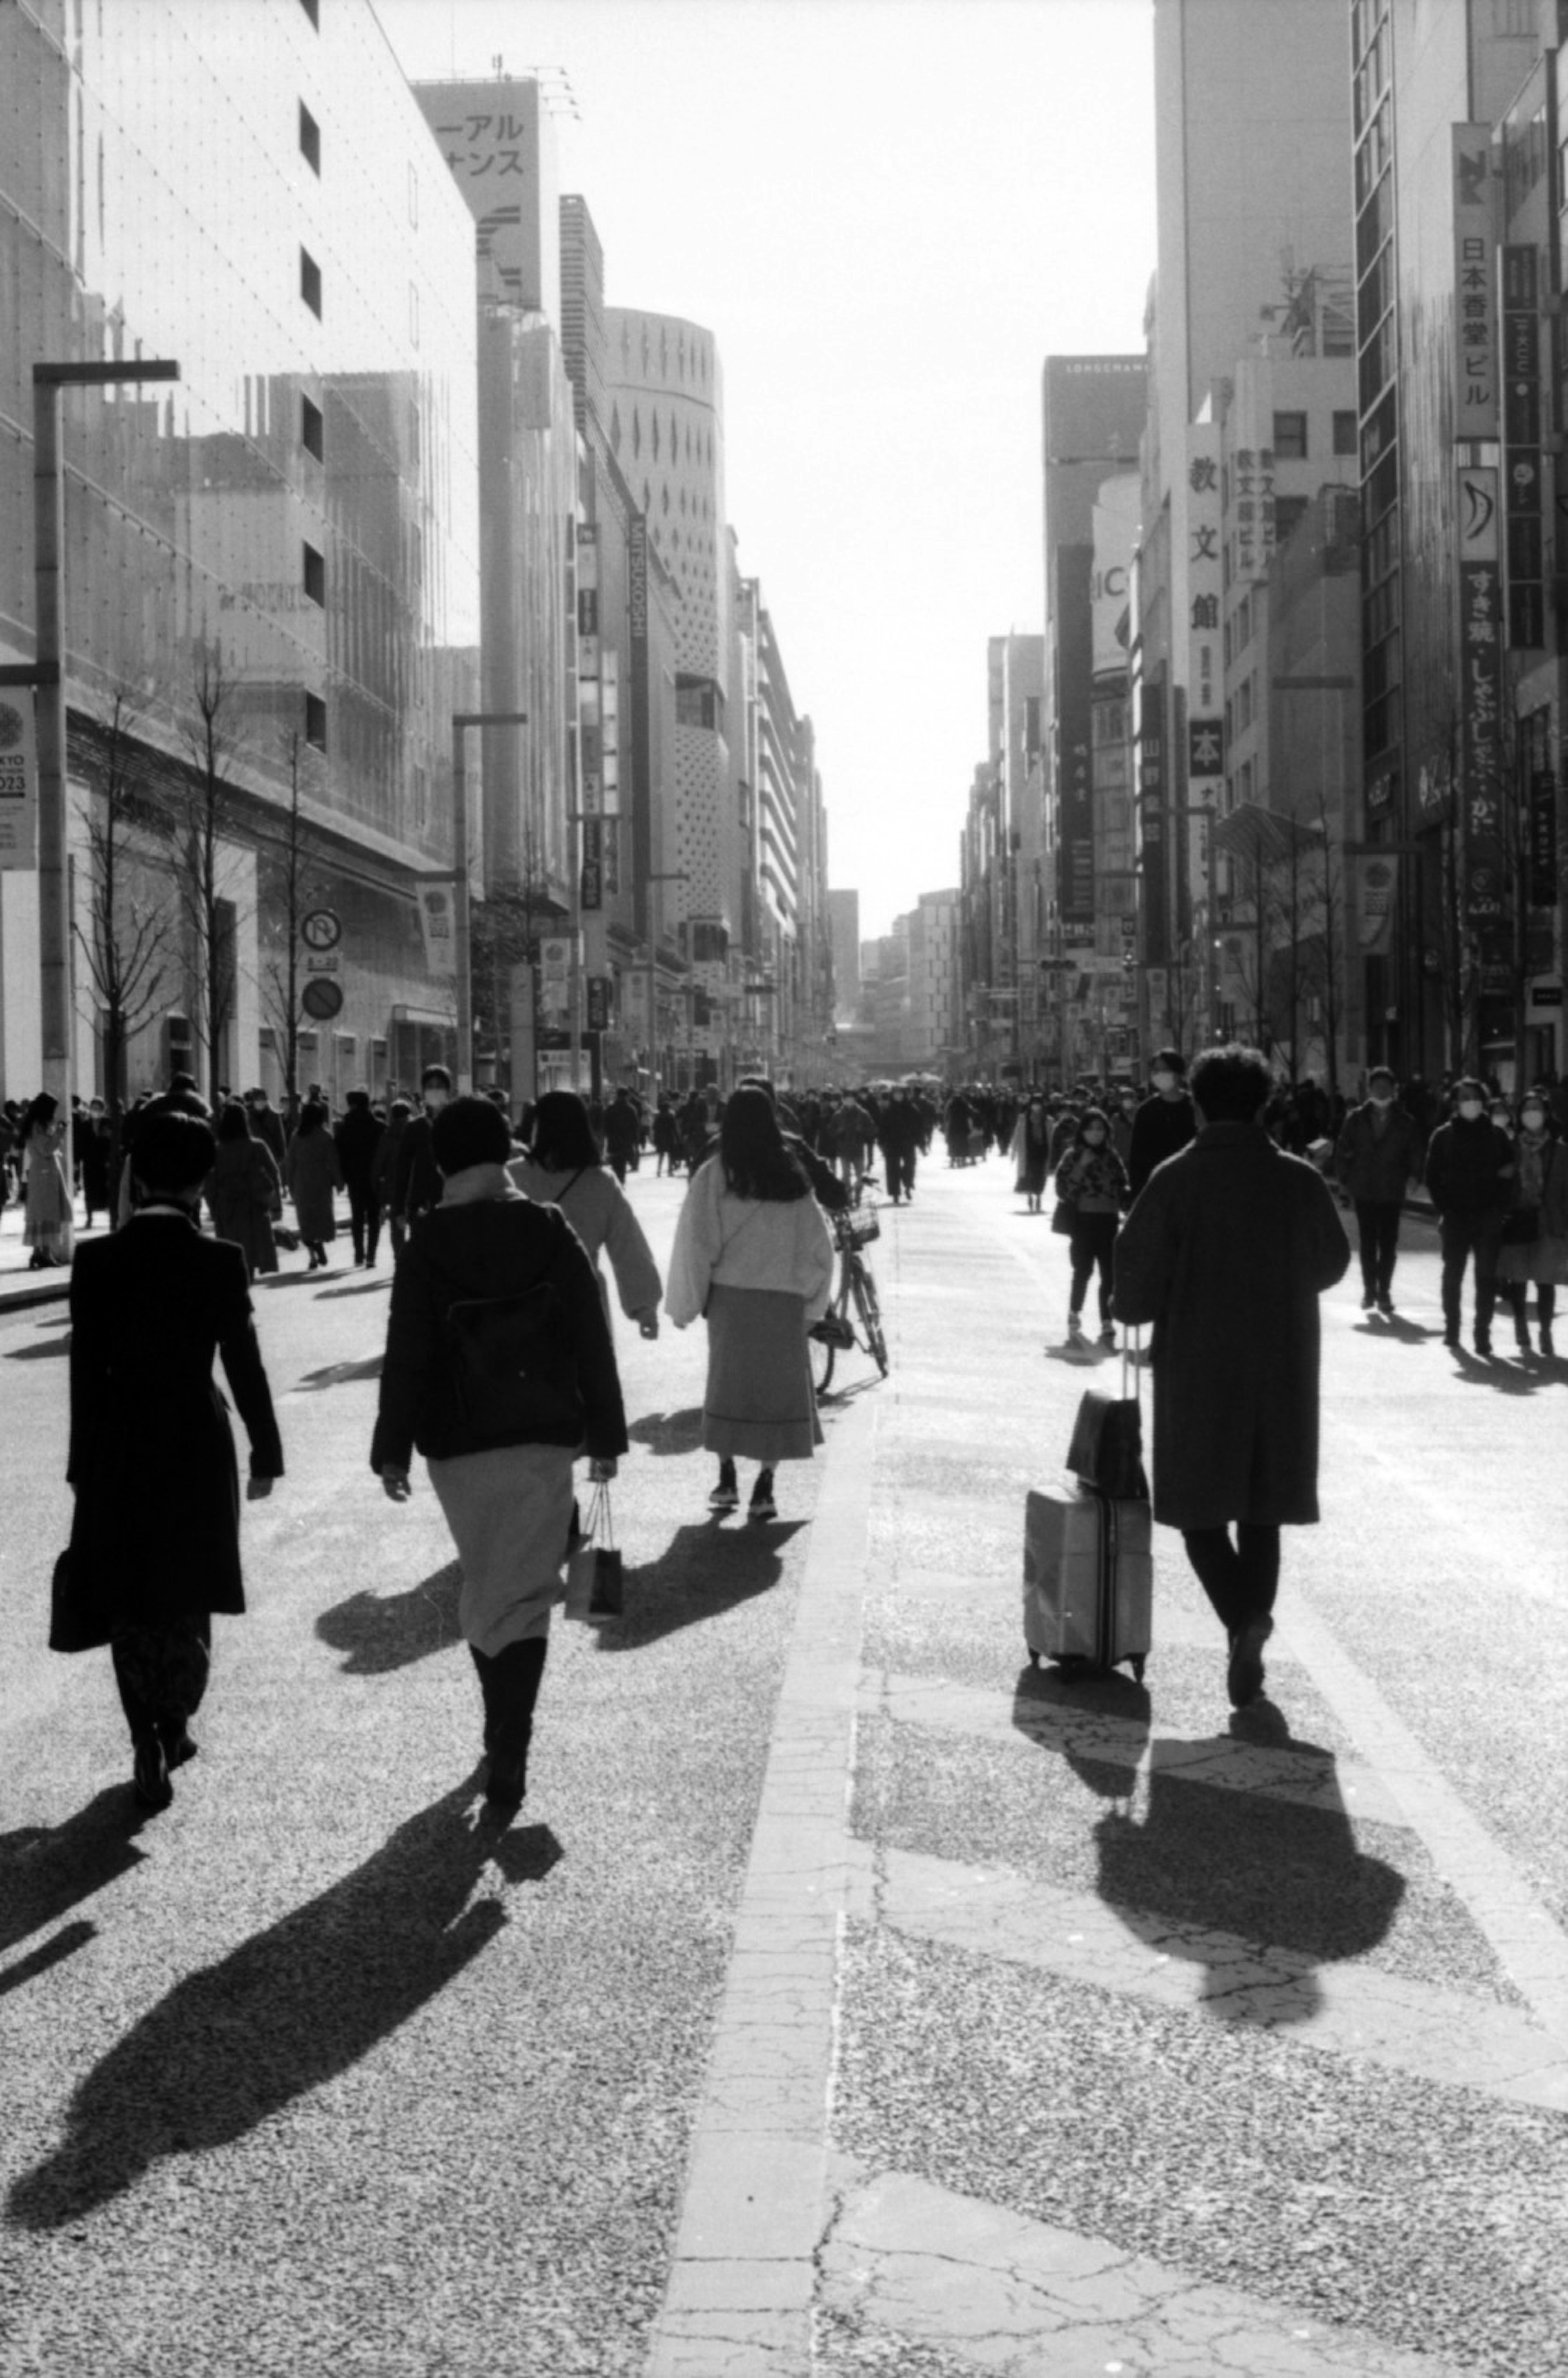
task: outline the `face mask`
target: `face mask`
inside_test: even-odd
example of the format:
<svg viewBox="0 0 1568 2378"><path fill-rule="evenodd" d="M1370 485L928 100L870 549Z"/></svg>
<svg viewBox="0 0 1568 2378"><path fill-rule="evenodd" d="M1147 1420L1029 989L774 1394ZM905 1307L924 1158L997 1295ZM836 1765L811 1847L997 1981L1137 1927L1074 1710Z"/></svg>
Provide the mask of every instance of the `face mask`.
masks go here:
<svg viewBox="0 0 1568 2378"><path fill-rule="evenodd" d="M1477 1100L1466 1099L1459 1101L1457 1111L1460 1118L1472 1122L1480 1118L1483 1111L1481 1104Z"/></svg>
<svg viewBox="0 0 1568 2378"><path fill-rule="evenodd" d="M437 1087L424 1092L424 1104L428 1114L436 1114L447 1104L447 1092Z"/></svg>
<svg viewBox="0 0 1568 2378"><path fill-rule="evenodd" d="M1153 1074L1152 1078L1153 1086L1156 1092L1163 1093L1169 1091L1175 1086L1176 1076L1168 1071L1161 1070Z"/></svg>
<svg viewBox="0 0 1568 2378"><path fill-rule="evenodd" d="M1545 1118L1543 1111L1534 1108L1527 1108L1523 1111L1521 1120L1524 1130L1533 1134L1539 1133L1544 1129Z"/></svg>
<svg viewBox="0 0 1568 2378"><path fill-rule="evenodd" d="M1382 1108L1394 1104L1394 1092L1385 1085L1381 1085L1370 1091L1370 1100Z"/></svg>

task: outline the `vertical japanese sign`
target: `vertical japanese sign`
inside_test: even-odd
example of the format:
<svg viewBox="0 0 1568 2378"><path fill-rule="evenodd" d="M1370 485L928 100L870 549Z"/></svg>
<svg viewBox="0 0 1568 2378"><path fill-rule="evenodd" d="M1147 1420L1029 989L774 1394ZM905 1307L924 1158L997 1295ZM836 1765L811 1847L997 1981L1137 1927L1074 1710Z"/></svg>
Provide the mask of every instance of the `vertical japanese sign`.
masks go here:
<svg viewBox="0 0 1568 2378"><path fill-rule="evenodd" d="M581 877L581 908L584 913L602 909L604 897L604 822L597 817L584 816L581 826L582 860Z"/></svg>
<svg viewBox="0 0 1568 2378"><path fill-rule="evenodd" d="M1532 773L1529 796L1529 897L1532 907L1554 908L1559 897L1558 827L1558 791L1555 773L1549 766Z"/></svg>
<svg viewBox="0 0 1568 2378"><path fill-rule="evenodd" d="M1540 649L1546 644L1542 498L1543 478L1540 318L1537 309L1537 251L1532 245L1509 245L1501 249L1504 469L1508 644L1514 648Z"/></svg>
<svg viewBox="0 0 1568 2378"><path fill-rule="evenodd" d="M478 253L491 260L504 298L518 306L548 312L558 285L558 257L546 245L559 239L553 162L545 160L539 85L533 79L449 83L426 89L420 98L447 164L476 219Z"/></svg>
<svg viewBox="0 0 1568 2378"><path fill-rule="evenodd" d="M1499 424L1499 330L1497 299L1497 268L1490 130L1486 125L1456 125L1452 127L1454 236L1454 437L1460 440L1497 438Z"/></svg>
<svg viewBox="0 0 1568 2378"><path fill-rule="evenodd" d="M1502 759L1502 626L1497 470L1468 465L1458 472L1460 708L1460 774L1464 815L1464 907L1467 925L1482 932L1503 923L1505 871L1501 800Z"/></svg>
<svg viewBox="0 0 1568 2378"><path fill-rule="evenodd" d="M1165 965L1168 952L1168 904L1165 834L1166 770L1166 688L1162 676L1143 680L1139 690L1138 750L1138 795L1143 950L1144 966Z"/></svg>
<svg viewBox="0 0 1568 2378"><path fill-rule="evenodd" d="M628 544L628 626L630 680L630 814L633 840L631 865L634 882L640 888L662 863L652 856L651 822L652 731L649 675L648 554L647 524L643 514L634 513L629 523ZM638 929L647 930L646 892L640 892Z"/></svg>
<svg viewBox="0 0 1568 2378"><path fill-rule="evenodd" d="M1095 925L1095 868L1092 763L1093 622L1091 590L1095 549L1088 546L1062 546L1057 552L1057 768L1059 853L1059 909L1062 926L1090 934Z"/></svg>
<svg viewBox="0 0 1568 2378"><path fill-rule="evenodd" d="M37 867L37 753L32 696L30 691L0 695L0 871L30 871Z"/></svg>
<svg viewBox="0 0 1568 2378"><path fill-rule="evenodd" d="M602 651L600 634L598 530L595 522L580 522L576 534L578 726L582 815L598 818L604 811L603 737L601 707Z"/></svg>
<svg viewBox="0 0 1568 2378"><path fill-rule="evenodd" d="M432 979L453 979L456 974L456 951L454 923L454 898L451 886L446 883L420 882L416 887L427 971Z"/></svg>
<svg viewBox="0 0 1568 2378"><path fill-rule="evenodd" d="M1224 784L1223 679L1221 629L1223 588L1222 536L1223 533L1218 428L1202 423L1188 429L1187 510L1189 631L1187 687L1187 772L1189 804L1216 807ZM1193 838L1194 854L1207 866L1202 824Z"/></svg>
<svg viewBox="0 0 1568 2378"><path fill-rule="evenodd" d="M1236 575L1239 582L1252 582L1266 576L1274 550L1275 531L1275 454L1270 447L1239 447L1231 457L1234 480L1233 505L1236 547Z"/></svg>

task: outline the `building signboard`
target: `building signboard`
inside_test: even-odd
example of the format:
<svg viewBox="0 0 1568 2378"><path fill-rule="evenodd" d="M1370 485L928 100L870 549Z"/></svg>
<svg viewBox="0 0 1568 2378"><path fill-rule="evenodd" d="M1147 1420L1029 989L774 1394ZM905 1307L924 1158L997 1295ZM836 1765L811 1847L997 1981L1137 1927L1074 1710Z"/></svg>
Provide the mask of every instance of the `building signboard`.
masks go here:
<svg viewBox="0 0 1568 2378"><path fill-rule="evenodd" d="M581 861L580 906L584 913L602 910L604 895L604 822L595 816L585 815L581 823Z"/></svg>
<svg viewBox="0 0 1568 2378"><path fill-rule="evenodd" d="M1529 798L1529 899L1532 906L1543 908L1554 908L1559 899L1558 823L1558 796L1556 775L1550 767L1533 772Z"/></svg>
<svg viewBox="0 0 1568 2378"><path fill-rule="evenodd" d="M1138 759L1138 797L1143 962L1146 966L1164 965L1168 951L1168 905L1164 830L1166 791L1165 748L1166 690L1163 678L1143 680L1139 690Z"/></svg>
<svg viewBox="0 0 1568 2378"><path fill-rule="evenodd" d="M587 978L586 1024L588 1031L603 1033L610 1029L612 1008L610 978L601 975L592 975Z"/></svg>
<svg viewBox="0 0 1568 2378"><path fill-rule="evenodd" d="M1101 486L1093 508L1092 666L1095 679L1126 670L1128 655L1122 624L1130 607L1131 562L1141 515L1141 480L1135 473L1107 479Z"/></svg>
<svg viewBox="0 0 1568 2378"><path fill-rule="evenodd" d="M0 871L35 871L37 864L38 780L34 713L30 690L0 694Z"/></svg>
<svg viewBox="0 0 1568 2378"><path fill-rule="evenodd" d="M1508 245L1502 249L1504 475L1508 643L1514 649L1541 649L1546 642L1541 366L1541 323L1537 308L1537 250L1530 245Z"/></svg>
<svg viewBox="0 0 1568 2378"><path fill-rule="evenodd" d="M1058 583L1055 611L1057 675L1056 761L1060 859L1059 912L1063 925L1093 931L1095 916L1092 749L1093 632L1091 594L1093 546L1062 546L1056 553Z"/></svg>
<svg viewBox="0 0 1568 2378"><path fill-rule="evenodd" d="M1398 856L1384 857L1367 852L1357 860L1358 950L1362 956L1385 955L1391 947L1398 874Z"/></svg>
<svg viewBox="0 0 1568 2378"><path fill-rule="evenodd" d="M1503 636L1496 469L1477 466L1460 471L1459 643L1460 646L1460 778L1464 812L1464 914L1469 929L1479 931L1500 924L1505 917L1506 859L1502 845L1501 715L1502 695Z"/></svg>
<svg viewBox="0 0 1568 2378"><path fill-rule="evenodd" d="M1499 430L1500 334L1497 300L1497 259L1490 126L1462 124L1452 126L1455 330L1453 435L1456 440L1496 439Z"/></svg>
<svg viewBox="0 0 1568 2378"><path fill-rule="evenodd" d="M421 881L416 887L427 971L433 979L454 979L456 972L453 888L448 881Z"/></svg>
<svg viewBox="0 0 1568 2378"><path fill-rule="evenodd" d="M508 78L427 84L418 95L446 162L477 221L477 252L492 268L506 302L559 320L559 227L553 145L538 80Z"/></svg>

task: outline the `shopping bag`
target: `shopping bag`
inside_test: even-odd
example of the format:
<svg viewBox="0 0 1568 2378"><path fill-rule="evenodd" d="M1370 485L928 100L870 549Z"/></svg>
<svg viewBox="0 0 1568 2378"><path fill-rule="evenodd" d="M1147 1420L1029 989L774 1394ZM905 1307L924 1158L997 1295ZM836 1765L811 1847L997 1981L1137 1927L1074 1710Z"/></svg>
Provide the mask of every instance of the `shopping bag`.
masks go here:
<svg viewBox="0 0 1568 2378"><path fill-rule="evenodd" d="M1097 1390L1088 1390L1082 1397L1065 1463L1067 1470L1083 1484L1118 1500L1147 1500L1149 1490L1143 1458L1142 1413L1138 1389L1139 1370L1135 1359L1130 1365L1129 1346L1123 1338L1121 1395L1116 1399ZM1133 1395L1127 1395L1130 1366L1132 1374Z"/></svg>
<svg viewBox="0 0 1568 2378"><path fill-rule="evenodd" d="M608 1482L595 1482L580 1537L569 1552L567 1566L566 1615L590 1622L623 1615L623 1557L615 1542Z"/></svg>

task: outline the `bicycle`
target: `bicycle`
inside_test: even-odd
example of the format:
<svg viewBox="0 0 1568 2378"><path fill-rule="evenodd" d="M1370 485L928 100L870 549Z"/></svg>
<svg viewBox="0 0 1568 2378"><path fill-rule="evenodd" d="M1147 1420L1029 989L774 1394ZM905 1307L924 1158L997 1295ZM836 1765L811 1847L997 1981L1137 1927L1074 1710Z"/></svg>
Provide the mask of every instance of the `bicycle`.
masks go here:
<svg viewBox="0 0 1568 2378"><path fill-rule="evenodd" d="M876 1207L861 1203L867 1179L856 1183L854 1206L828 1216L840 1260L840 1283L824 1316L808 1333L813 1382L819 1400L828 1393L839 1352L851 1351L858 1344L876 1363L882 1378L888 1375L890 1363L875 1281L863 1249L881 1234Z"/></svg>

